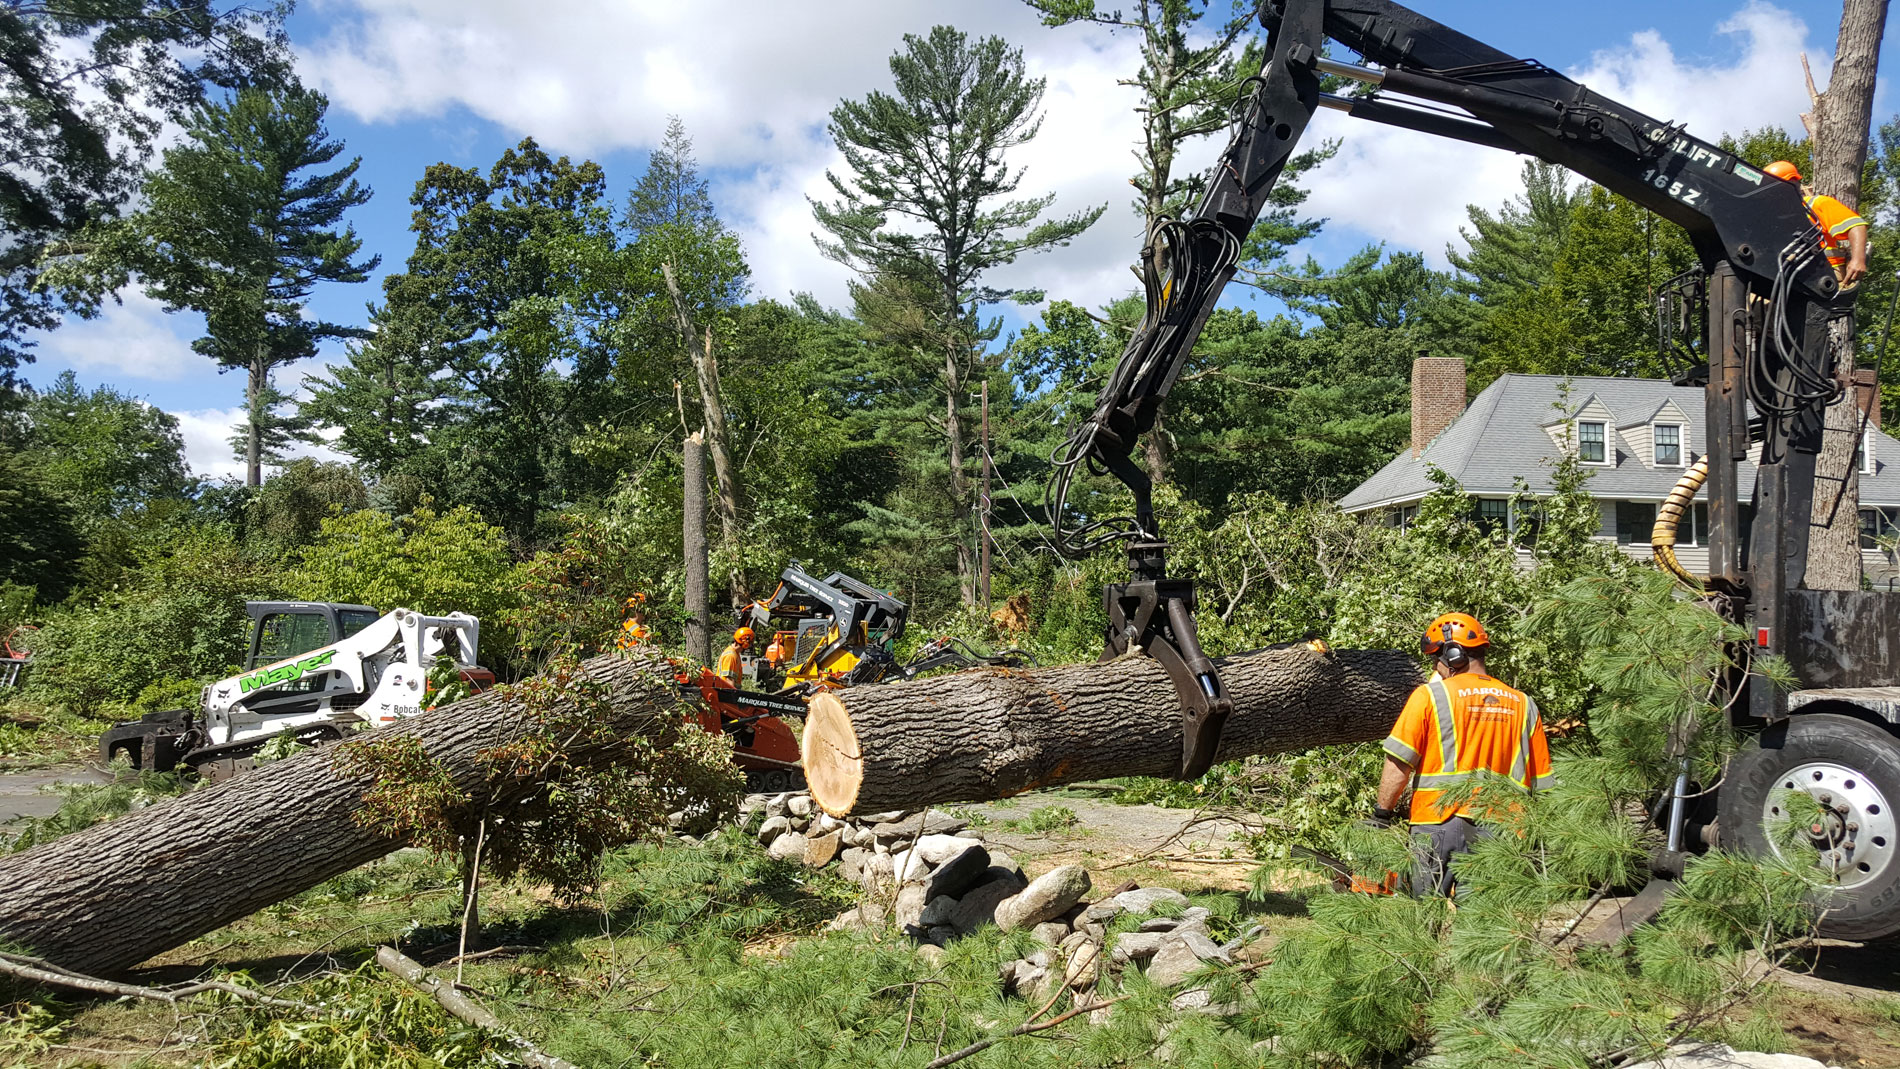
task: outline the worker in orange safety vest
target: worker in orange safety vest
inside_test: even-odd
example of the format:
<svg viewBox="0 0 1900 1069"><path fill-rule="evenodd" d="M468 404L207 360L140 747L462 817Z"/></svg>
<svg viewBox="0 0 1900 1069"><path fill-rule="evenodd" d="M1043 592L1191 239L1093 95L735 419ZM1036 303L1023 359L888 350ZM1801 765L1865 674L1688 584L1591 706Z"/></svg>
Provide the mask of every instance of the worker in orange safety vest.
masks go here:
<svg viewBox="0 0 1900 1069"><path fill-rule="evenodd" d="M1777 160L1763 169L1766 174L1799 184L1804 202L1811 217L1821 229L1821 246L1842 287L1855 286L1866 272L1868 232L1867 223L1856 211L1833 197L1816 194L1804 180L1795 165L1785 160Z"/></svg>
<svg viewBox="0 0 1900 1069"><path fill-rule="evenodd" d="M1448 613L1433 620L1424 633L1420 649L1434 660L1434 676L1411 695L1384 746L1387 756L1374 811L1374 823L1385 826L1397 820L1397 808L1408 786L1413 786L1410 817L1415 847L1414 894L1450 894L1454 885L1449 861L1489 834L1478 822L1485 805L1468 792L1461 801L1446 798L1447 791L1464 791L1474 777L1492 772L1530 793L1553 786L1548 742L1535 700L1487 674L1484 659L1491 642L1479 621L1466 613Z"/></svg>
<svg viewBox="0 0 1900 1069"><path fill-rule="evenodd" d="M754 637L753 628L742 626L735 630L732 643L728 645L720 655L715 672L737 687L743 686L744 663L743 654L750 651Z"/></svg>

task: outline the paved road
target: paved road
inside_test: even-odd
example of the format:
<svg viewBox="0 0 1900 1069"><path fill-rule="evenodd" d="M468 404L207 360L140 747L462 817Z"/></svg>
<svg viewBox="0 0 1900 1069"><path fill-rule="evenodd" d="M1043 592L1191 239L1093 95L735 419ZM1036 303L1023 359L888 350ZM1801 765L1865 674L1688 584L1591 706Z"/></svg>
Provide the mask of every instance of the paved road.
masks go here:
<svg viewBox="0 0 1900 1069"><path fill-rule="evenodd" d="M56 784L77 782L104 783L110 780L105 774L86 767L72 766L13 773L0 773L0 825L26 817L45 817L57 812L63 802L63 796L47 789Z"/></svg>

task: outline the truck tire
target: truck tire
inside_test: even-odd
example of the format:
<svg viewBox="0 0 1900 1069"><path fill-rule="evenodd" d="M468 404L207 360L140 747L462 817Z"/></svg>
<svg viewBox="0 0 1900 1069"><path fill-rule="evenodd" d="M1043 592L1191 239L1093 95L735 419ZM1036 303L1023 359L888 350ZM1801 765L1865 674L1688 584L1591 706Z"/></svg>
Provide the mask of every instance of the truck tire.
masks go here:
<svg viewBox="0 0 1900 1069"><path fill-rule="evenodd" d="M1815 906L1825 910L1820 927L1823 936L1864 942L1900 931L1900 740L1878 726L1842 714L1797 714L1770 727L1731 761L1719 803L1721 844L1760 855L1789 856L1795 850L1836 873L1835 885L1816 894ZM1786 792L1800 789L1830 808L1845 808L1812 825L1799 843L1774 842L1768 825L1781 817Z"/></svg>

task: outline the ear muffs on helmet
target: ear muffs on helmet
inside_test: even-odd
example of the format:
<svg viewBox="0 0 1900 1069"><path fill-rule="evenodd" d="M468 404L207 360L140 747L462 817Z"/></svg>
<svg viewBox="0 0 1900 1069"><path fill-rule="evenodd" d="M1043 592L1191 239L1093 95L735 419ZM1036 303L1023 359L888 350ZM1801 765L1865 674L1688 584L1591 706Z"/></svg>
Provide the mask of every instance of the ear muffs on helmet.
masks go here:
<svg viewBox="0 0 1900 1069"><path fill-rule="evenodd" d="M1444 642L1437 658L1455 671L1461 670L1468 665L1470 660L1468 652L1461 644L1454 642Z"/></svg>

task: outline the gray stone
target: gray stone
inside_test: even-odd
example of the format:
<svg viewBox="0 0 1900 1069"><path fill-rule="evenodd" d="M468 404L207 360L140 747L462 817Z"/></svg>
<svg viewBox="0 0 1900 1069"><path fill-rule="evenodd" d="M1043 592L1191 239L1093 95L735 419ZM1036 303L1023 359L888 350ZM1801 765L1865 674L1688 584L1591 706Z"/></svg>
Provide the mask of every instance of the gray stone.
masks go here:
<svg viewBox="0 0 1900 1069"><path fill-rule="evenodd" d="M828 864L838 855L842 837L835 831L808 839L803 858L804 865L811 868L820 868Z"/></svg>
<svg viewBox="0 0 1900 1069"><path fill-rule="evenodd" d="M1106 925L1099 923L1085 920L1075 929L1085 933L1098 942L1105 942L1108 929Z"/></svg>
<svg viewBox="0 0 1900 1069"><path fill-rule="evenodd" d="M917 923L925 927L947 926L958 904L957 899L949 896L938 896L929 899L920 914Z"/></svg>
<svg viewBox="0 0 1900 1069"><path fill-rule="evenodd" d="M786 807L788 812L795 817L809 817L813 811L813 803L811 797L807 794L800 793L792 795L788 798Z"/></svg>
<svg viewBox="0 0 1900 1069"><path fill-rule="evenodd" d="M1086 869L1078 865L1064 865L1035 879L1024 889L997 906L995 916L998 927L1005 931L1027 928L1060 915L1086 895L1092 883Z"/></svg>
<svg viewBox="0 0 1900 1069"><path fill-rule="evenodd" d="M1084 915L1088 920L1100 923L1107 923L1127 910L1112 899L1087 907Z"/></svg>
<svg viewBox="0 0 1900 1069"><path fill-rule="evenodd" d="M1204 924L1211 918L1211 913L1206 907L1192 906L1182 912L1178 919L1183 922L1193 922L1198 921Z"/></svg>
<svg viewBox="0 0 1900 1069"><path fill-rule="evenodd" d="M1138 888L1115 896L1113 901L1127 912L1138 914L1153 912L1162 903L1177 905L1184 911L1190 904L1186 896L1177 891L1166 888Z"/></svg>
<svg viewBox="0 0 1900 1069"><path fill-rule="evenodd" d="M1057 942L1057 948L1065 954L1071 952L1073 948L1089 941L1089 936L1084 932L1073 932Z"/></svg>
<svg viewBox="0 0 1900 1069"><path fill-rule="evenodd" d="M920 837L912 847L912 851L931 865L938 865L968 848L969 842L954 835L933 834ZM985 854L985 864L989 863Z"/></svg>
<svg viewBox="0 0 1900 1069"><path fill-rule="evenodd" d="M791 830L790 822L784 816L772 816L763 822L757 834L759 842L763 845L770 846L775 839Z"/></svg>
<svg viewBox="0 0 1900 1069"><path fill-rule="evenodd" d="M800 832L788 831L772 840L768 847L768 854L775 859L786 861L802 861L808 844L807 838Z"/></svg>
<svg viewBox="0 0 1900 1069"><path fill-rule="evenodd" d="M781 814L786 812L789 800L792 796L791 792L782 792L773 796L768 808L773 814Z"/></svg>
<svg viewBox="0 0 1900 1069"><path fill-rule="evenodd" d="M1207 988L1194 988L1176 995L1171 1001L1172 1007L1177 1011L1201 1014L1211 1016L1234 1016L1243 1012L1243 1008L1238 1002L1214 1003Z"/></svg>
<svg viewBox="0 0 1900 1069"><path fill-rule="evenodd" d="M1156 953L1165 937L1165 933L1123 933L1115 938L1111 957L1116 963L1134 962L1139 963L1151 959Z"/></svg>
<svg viewBox="0 0 1900 1069"><path fill-rule="evenodd" d="M990 851L990 863L993 868L999 868L1008 870L1022 876L1021 866L1008 854L991 846ZM1024 883L1028 882L1025 876Z"/></svg>
<svg viewBox="0 0 1900 1069"><path fill-rule="evenodd" d="M1137 930L1145 933L1154 932L1166 932L1173 931L1179 923L1175 918L1155 917L1142 921Z"/></svg>
<svg viewBox="0 0 1900 1069"><path fill-rule="evenodd" d="M1626 1067L1626 1069L1827 1069L1824 1063L1799 1055L1740 1052L1721 1044L1682 1043L1670 1046L1664 1058L1658 1061L1648 1061Z"/></svg>
<svg viewBox="0 0 1900 1069"><path fill-rule="evenodd" d="M985 924L993 922L998 904L1018 892L1022 885L1013 879L1001 879L987 882L979 885L963 895L950 919L950 924L961 934L969 934Z"/></svg>
<svg viewBox="0 0 1900 1069"><path fill-rule="evenodd" d="M928 903L925 890L922 886L914 884L903 885L899 891L893 907L893 915L898 928L906 928L919 925L923 912Z"/></svg>
<svg viewBox="0 0 1900 1069"><path fill-rule="evenodd" d="M921 822L907 815L904 819L877 823L872 829L880 840L890 840L935 834L952 835L968 826L968 822L934 810L927 814Z"/></svg>
<svg viewBox="0 0 1900 1069"><path fill-rule="evenodd" d="M1036 925L1031 931L1031 936L1040 942L1049 945L1057 945L1071 933L1068 926L1058 921L1051 921Z"/></svg>
<svg viewBox="0 0 1900 1069"><path fill-rule="evenodd" d="M876 844L876 837L868 827L853 827L849 833L850 840L855 846L866 849L873 849Z"/></svg>
<svg viewBox="0 0 1900 1069"><path fill-rule="evenodd" d="M814 827L820 834L824 834L839 830L845 827L844 822L826 813L815 814L813 823Z"/></svg>
<svg viewBox="0 0 1900 1069"><path fill-rule="evenodd" d="M1084 941L1070 951L1065 972L1065 982L1072 988L1079 989L1087 987L1095 982L1099 965L1100 945L1092 941Z"/></svg>
<svg viewBox="0 0 1900 1069"><path fill-rule="evenodd" d="M861 882L868 853L859 847L848 847L839 853L839 874L849 882Z"/></svg>
<svg viewBox="0 0 1900 1069"><path fill-rule="evenodd" d="M1146 969L1149 980L1162 988L1178 985L1207 961L1231 961L1229 957L1205 935L1192 931L1184 933L1178 932L1163 934L1161 944Z"/></svg>
<svg viewBox="0 0 1900 1069"><path fill-rule="evenodd" d="M929 944L934 944L940 946L945 945L957 936L956 930L948 925L933 925L926 929L925 941Z"/></svg>
<svg viewBox="0 0 1900 1069"><path fill-rule="evenodd" d="M887 854L871 854L866 857L861 883L868 887L875 886L894 881L894 869L891 856Z"/></svg>
<svg viewBox="0 0 1900 1069"><path fill-rule="evenodd" d="M967 828L955 833L956 837L979 841L983 841L985 837L982 831L975 829Z"/></svg>
<svg viewBox="0 0 1900 1069"><path fill-rule="evenodd" d="M915 954L933 967L940 967L947 955L941 945L926 942L916 947Z"/></svg>
<svg viewBox="0 0 1900 1069"><path fill-rule="evenodd" d="M989 868L989 854L983 846L962 840L956 840L964 845L961 850L945 859L931 872L926 883L932 898L940 896L959 896L979 882Z"/></svg>
<svg viewBox="0 0 1900 1069"><path fill-rule="evenodd" d="M900 883L920 882L929 874L930 868L929 863L914 850L902 849L893 852L892 857L894 876Z"/></svg>
<svg viewBox="0 0 1900 1069"><path fill-rule="evenodd" d="M1029 882L1019 869L1011 867L1002 867L992 864L973 881L973 885L979 885L995 881L1004 880L1014 882L1019 889L1026 886Z"/></svg>
<svg viewBox="0 0 1900 1069"><path fill-rule="evenodd" d="M903 821L909 814L905 811L885 811L877 813L861 815L855 818L862 825L874 825L882 823L890 823Z"/></svg>
<svg viewBox="0 0 1900 1069"><path fill-rule="evenodd" d="M827 926L827 931L836 931L859 930L878 927L884 923L886 916L884 908L881 904L873 902L862 902L859 906L843 912Z"/></svg>

